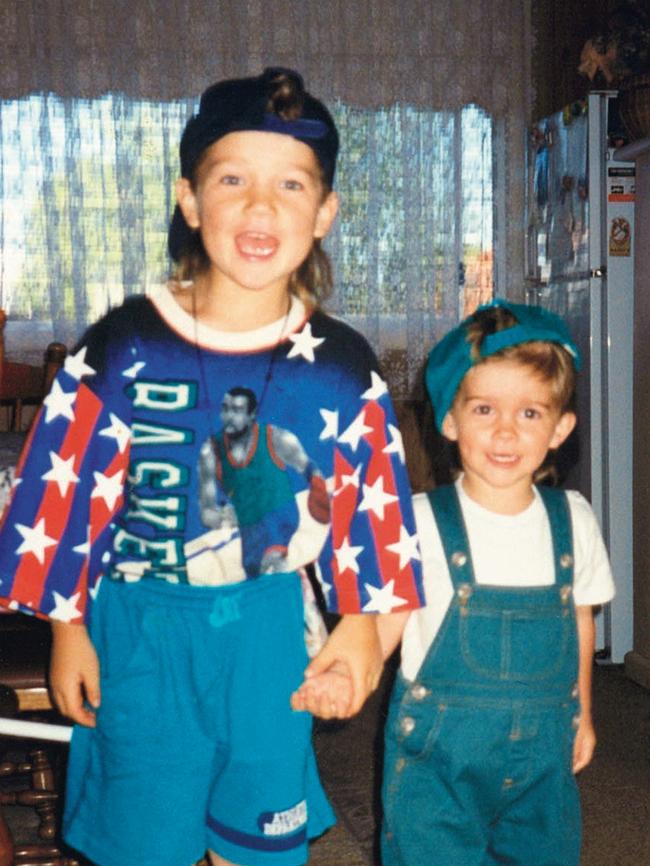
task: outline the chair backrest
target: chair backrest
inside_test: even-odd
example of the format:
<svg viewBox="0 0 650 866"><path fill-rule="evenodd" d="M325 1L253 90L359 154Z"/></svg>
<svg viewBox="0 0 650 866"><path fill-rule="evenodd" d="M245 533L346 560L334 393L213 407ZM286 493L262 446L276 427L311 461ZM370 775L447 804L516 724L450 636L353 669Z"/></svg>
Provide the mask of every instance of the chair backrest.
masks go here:
<svg viewBox="0 0 650 866"><path fill-rule="evenodd" d="M11 408L10 430L19 432L22 428L22 410L25 405L38 406L47 394L58 369L63 365L67 352L65 345L57 342L50 343L44 352L44 364L40 366L6 360L4 330L7 319L6 313L0 309L0 404Z"/></svg>

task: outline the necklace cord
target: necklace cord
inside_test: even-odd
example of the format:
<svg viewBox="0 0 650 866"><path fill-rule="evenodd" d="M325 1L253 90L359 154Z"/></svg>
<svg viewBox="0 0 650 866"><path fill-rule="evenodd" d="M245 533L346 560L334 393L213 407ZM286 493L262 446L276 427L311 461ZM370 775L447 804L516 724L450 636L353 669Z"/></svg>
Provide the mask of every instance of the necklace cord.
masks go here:
<svg viewBox="0 0 650 866"><path fill-rule="evenodd" d="M209 430L212 423L212 403L208 387L203 352L200 344L198 330L199 325L197 311L195 287L192 287L192 299L191 306L194 325L194 345L197 356L201 388L203 392L209 419ZM266 372L263 379L262 389L257 401L257 412L258 414L266 395L273 376L273 372L280 349L281 344L286 331L292 307L292 295L288 294L287 309L281 320L281 328L278 336L272 348Z"/></svg>

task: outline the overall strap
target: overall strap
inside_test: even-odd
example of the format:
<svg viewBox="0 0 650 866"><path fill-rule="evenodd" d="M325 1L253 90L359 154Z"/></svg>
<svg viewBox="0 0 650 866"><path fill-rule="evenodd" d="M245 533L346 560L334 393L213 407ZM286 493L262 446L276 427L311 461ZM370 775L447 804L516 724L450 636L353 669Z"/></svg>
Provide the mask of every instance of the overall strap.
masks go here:
<svg viewBox="0 0 650 866"><path fill-rule="evenodd" d="M475 582L469 542L457 492L454 485L443 485L427 493L440 535L452 582L456 589L462 584L474 584Z"/></svg>
<svg viewBox="0 0 650 866"><path fill-rule="evenodd" d="M567 497L565 491L545 486L536 486L546 509L550 524L553 547L555 568L555 584L573 584L574 572L573 537L571 516Z"/></svg>

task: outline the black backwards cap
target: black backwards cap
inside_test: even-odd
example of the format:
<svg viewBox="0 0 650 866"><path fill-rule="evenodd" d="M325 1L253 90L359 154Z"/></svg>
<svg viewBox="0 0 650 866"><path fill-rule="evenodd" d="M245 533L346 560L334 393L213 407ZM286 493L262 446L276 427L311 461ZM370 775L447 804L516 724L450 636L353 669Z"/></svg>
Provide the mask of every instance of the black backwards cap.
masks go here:
<svg viewBox="0 0 650 866"><path fill-rule="evenodd" d="M313 151L321 167L325 181L331 187L333 183L339 140L337 130L332 117L323 103L304 90L303 78L295 71L279 67L266 68L260 76L225 80L217 83L205 90L200 99L199 110L187 123L180 142L181 175L190 180L200 158L207 148L229 133L243 131L262 131L289 135L309 146ZM268 111L269 99L277 90L277 77L283 75L293 80L300 110L297 117L287 119ZM190 230L178 206L176 206L168 234L168 248L172 258L178 261L184 250Z"/></svg>

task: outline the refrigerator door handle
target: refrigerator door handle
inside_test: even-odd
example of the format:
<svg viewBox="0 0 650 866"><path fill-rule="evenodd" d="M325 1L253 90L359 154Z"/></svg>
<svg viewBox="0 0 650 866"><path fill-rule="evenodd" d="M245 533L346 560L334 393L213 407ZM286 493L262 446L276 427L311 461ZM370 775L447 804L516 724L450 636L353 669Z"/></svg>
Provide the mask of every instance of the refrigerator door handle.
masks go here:
<svg viewBox="0 0 650 866"><path fill-rule="evenodd" d="M538 232L537 227L533 225L528 225L526 233L526 247L525 276L527 280L539 282L540 278L540 269L538 263Z"/></svg>

